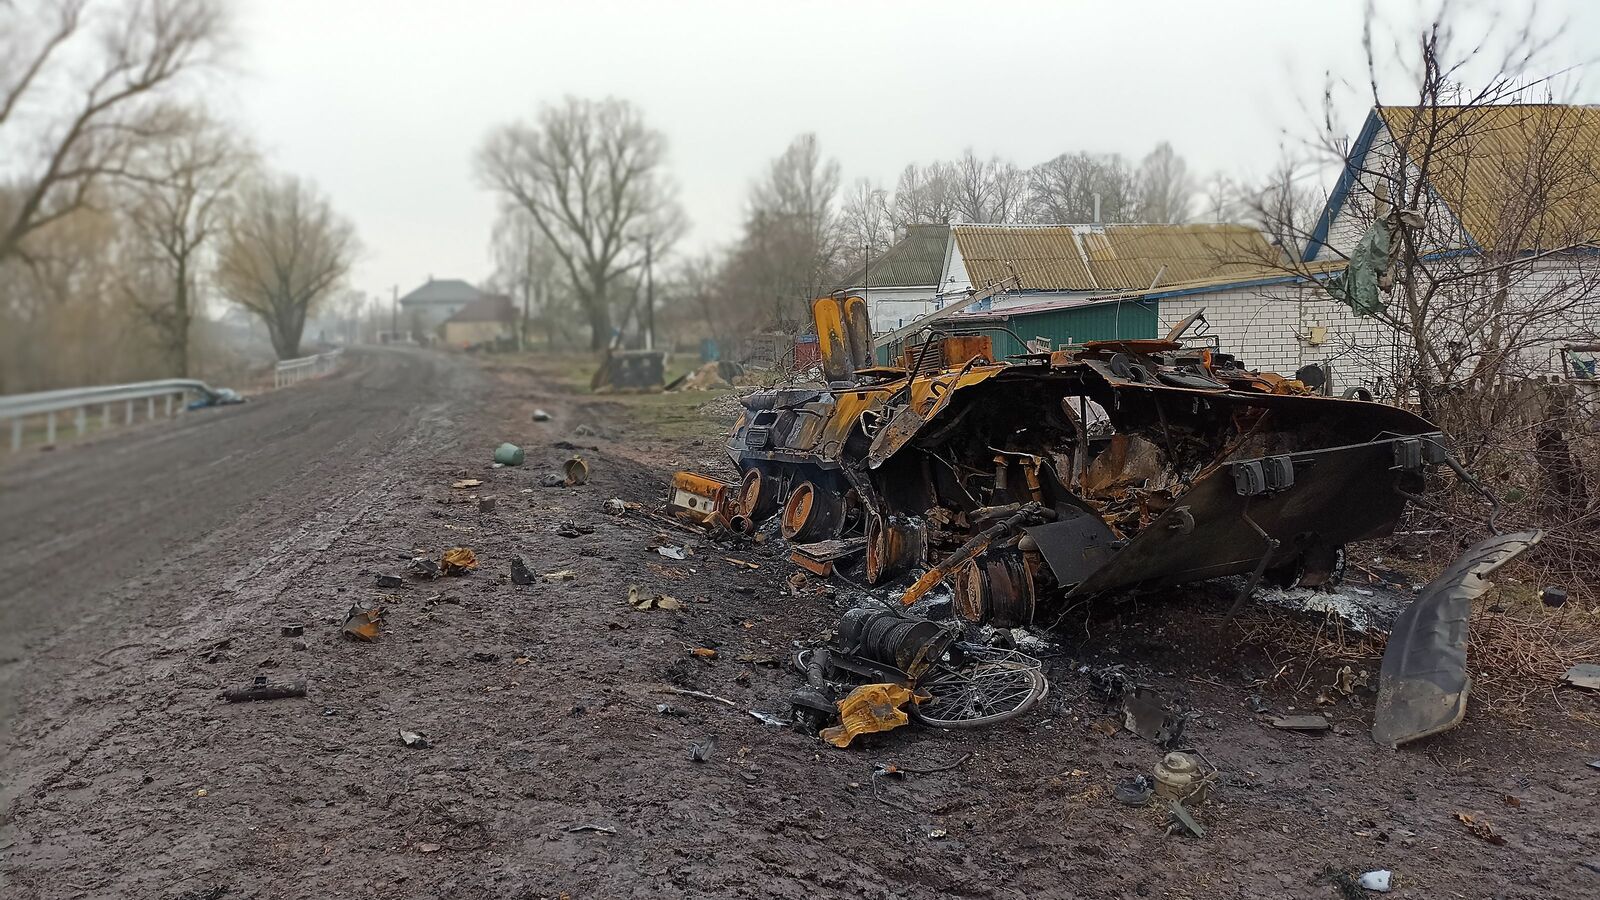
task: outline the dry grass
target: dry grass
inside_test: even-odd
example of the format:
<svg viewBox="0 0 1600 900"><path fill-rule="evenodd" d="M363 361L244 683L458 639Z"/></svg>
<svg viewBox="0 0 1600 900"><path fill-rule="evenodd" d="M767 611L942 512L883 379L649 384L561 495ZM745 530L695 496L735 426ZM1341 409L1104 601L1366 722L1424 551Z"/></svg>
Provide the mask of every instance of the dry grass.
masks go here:
<svg viewBox="0 0 1600 900"><path fill-rule="evenodd" d="M1563 674L1574 664L1600 658L1600 616L1568 606L1553 611L1521 605L1494 612L1491 601L1477 605L1470 622L1468 666L1474 677L1473 697L1482 707L1495 714L1521 720L1546 695L1552 696Z"/></svg>

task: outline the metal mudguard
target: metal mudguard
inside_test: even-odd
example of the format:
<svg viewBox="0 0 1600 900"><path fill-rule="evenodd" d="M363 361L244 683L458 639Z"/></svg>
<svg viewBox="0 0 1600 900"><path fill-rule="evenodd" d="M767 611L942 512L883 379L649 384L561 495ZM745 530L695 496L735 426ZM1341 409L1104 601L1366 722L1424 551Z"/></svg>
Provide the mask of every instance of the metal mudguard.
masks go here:
<svg viewBox="0 0 1600 900"><path fill-rule="evenodd" d="M1448 730L1463 720L1471 679L1467 672L1467 648L1471 603L1493 585L1483 578L1538 542L1544 533L1534 530L1491 537L1472 547L1431 583L1394 621L1381 668L1372 735L1378 744L1392 748Z"/></svg>

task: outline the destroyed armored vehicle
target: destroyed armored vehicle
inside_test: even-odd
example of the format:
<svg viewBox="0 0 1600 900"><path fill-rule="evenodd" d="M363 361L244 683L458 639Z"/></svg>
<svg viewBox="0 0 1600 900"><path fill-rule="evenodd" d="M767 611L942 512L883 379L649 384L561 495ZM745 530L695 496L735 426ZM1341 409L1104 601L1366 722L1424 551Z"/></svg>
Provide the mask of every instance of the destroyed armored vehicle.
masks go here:
<svg viewBox="0 0 1600 900"><path fill-rule="evenodd" d="M1433 465L1456 466L1438 429L1407 410L1379 403L1322 396L1295 380L1249 369L1238 359L1209 348L1188 348L1179 342L1188 320L1162 340L1101 341L996 360L990 338L937 326L890 365L879 365L862 299L827 297L813 304L821 348L822 380L749 394L726 447L742 478L734 485L680 472L673 505L736 530L750 530L776 515L799 560L836 558L864 543L863 579L873 586L921 572L901 597L907 606L948 578L961 618L1001 626L1028 625L1074 599L1233 575L1248 576L1241 600L1262 577L1310 587L1338 579L1346 544L1389 534ZM1431 694L1465 696L1464 631L1423 623L1434 651L1461 653L1463 669Z"/></svg>

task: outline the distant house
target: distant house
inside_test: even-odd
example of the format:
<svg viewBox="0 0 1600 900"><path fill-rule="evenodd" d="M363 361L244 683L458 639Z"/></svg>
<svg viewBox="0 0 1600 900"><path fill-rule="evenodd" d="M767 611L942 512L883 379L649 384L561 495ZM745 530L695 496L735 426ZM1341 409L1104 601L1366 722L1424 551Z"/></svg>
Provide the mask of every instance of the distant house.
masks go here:
<svg viewBox="0 0 1600 900"><path fill-rule="evenodd" d="M882 257L870 260L847 278L842 286L850 294L863 297L868 302L869 314L876 330L885 331L898 327L937 309L941 277L944 271L950 245L950 226L942 224L909 225L905 237L887 250Z"/></svg>
<svg viewBox="0 0 1600 900"><path fill-rule="evenodd" d="M470 347L515 337L516 309L511 300L504 295L484 295L459 309L442 323L442 338L446 346L455 347Z"/></svg>
<svg viewBox="0 0 1600 900"><path fill-rule="evenodd" d="M427 282L403 296L399 299L401 327L420 337L438 335L440 327L445 321L469 305L487 296L464 280L454 279L434 279L430 276Z"/></svg>

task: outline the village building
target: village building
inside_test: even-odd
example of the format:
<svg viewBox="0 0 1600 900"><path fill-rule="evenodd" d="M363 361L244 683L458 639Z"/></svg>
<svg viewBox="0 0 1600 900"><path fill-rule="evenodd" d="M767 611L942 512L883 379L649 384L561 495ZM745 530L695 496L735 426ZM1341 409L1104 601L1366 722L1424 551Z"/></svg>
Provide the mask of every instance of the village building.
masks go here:
<svg viewBox="0 0 1600 900"><path fill-rule="evenodd" d="M399 299L399 329L408 331L417 338L441 336L439 330L445 321L466 307L488 295L462 279L435 279L430 276L426 282Z"/></svg>
<svg viewBox="0 0 1600 900"><path fill-rule="evenodd" d="M511 300L503 295L484 295L459 309L441 324L441 337L444 345L453 348L471 348L516 339L517 310Z"/></svg>

